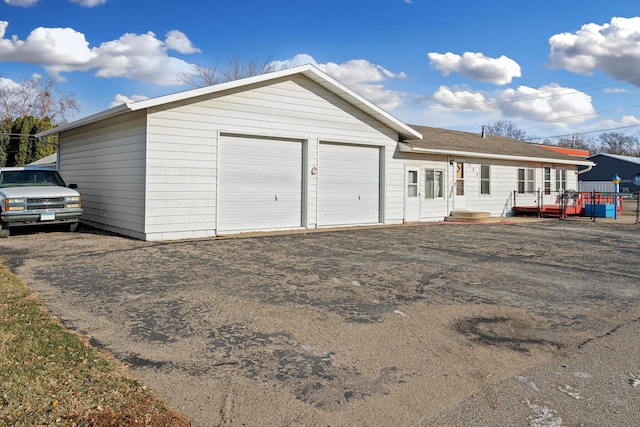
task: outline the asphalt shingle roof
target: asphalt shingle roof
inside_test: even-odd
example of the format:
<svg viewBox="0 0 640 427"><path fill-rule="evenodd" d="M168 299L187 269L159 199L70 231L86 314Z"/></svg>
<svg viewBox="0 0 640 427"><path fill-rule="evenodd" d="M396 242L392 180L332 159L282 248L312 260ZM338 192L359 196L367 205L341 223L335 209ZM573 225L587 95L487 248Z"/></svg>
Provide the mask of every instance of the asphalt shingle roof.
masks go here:
<svg viewBox="0 0 640 427"><path fill-rule="evenodd" d="M549 150L535 144L499 136L487 135L483 138L480 132L474 133L415 125L409 125L423 135L423 139L403 140L402 142L417 148L442 150L448 151L502 155L522 157L541 158L552 160L569 160L573 161L581 160L575 157Z"/></svg>

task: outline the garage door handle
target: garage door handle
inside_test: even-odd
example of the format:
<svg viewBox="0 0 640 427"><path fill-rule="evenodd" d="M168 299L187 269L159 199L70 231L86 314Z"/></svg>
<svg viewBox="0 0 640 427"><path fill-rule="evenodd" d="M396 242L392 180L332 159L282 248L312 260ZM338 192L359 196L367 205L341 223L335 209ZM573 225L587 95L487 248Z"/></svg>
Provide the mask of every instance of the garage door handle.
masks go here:
<svg viewBox="0 0 640 427"><path fill-rule="evenodd" d="M278 201L278 197L276 193L275 198L276 203Z"/></svg>

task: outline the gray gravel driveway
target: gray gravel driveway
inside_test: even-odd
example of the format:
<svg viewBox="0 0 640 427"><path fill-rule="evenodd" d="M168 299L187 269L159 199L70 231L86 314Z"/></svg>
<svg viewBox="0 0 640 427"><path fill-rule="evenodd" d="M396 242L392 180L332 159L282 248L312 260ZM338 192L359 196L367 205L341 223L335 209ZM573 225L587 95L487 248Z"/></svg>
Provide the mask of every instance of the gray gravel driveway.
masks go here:
<svg viewBox="0 0 640 427"><path fill-rule="evenodd" d="M640 309L640 226L627 222L579 220L551 220L484 225L428 224L324 232L169 242L142 242L87 228L78 233L24 231L0 242L0 259L28 284L65 325L91 337L91 344L105 349L130 366L132 372L198 425L507 425L627 425L640 421L640 360L638 345Z"/></svg>

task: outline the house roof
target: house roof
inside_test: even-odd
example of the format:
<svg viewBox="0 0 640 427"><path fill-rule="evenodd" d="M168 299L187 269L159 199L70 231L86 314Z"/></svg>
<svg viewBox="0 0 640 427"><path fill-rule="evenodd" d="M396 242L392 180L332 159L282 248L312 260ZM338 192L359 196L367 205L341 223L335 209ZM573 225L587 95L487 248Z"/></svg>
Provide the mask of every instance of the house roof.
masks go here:
<svg viewBox="0 0 640 427"><path fill-rule="evenodd" d="M626 162L631 163L638 165L640 165L640 158L636 157L620 155L604 153L599 153L589 157L590 160L599 156L607 157Z"/></svg>
<svg viewBox="0 0 640 427"><path fill-rule="evenodd" d="M411 126L424 136L420 139L407 139L400 142L399 147L400 151L406 152L492 159L499 159L521 161L528 161L547 162L576 165L593 165L592 161L546 149L538 145L500 136L488 135L484 137L479 133L475 133L413 125Z"/></svg>
<svg viewBox="0 0 640 427"><path fill-rule="evenodd" d="M170 103L238 88L298 74L303 75L376 119L395 131L403 138L421 138L420 133L399 120L311 64L305 65L264 74L205 87L135 102L126 103L110 109L40 133L35 137L42 137L55 134L89 124L125 113L154 107Z"/></svg>

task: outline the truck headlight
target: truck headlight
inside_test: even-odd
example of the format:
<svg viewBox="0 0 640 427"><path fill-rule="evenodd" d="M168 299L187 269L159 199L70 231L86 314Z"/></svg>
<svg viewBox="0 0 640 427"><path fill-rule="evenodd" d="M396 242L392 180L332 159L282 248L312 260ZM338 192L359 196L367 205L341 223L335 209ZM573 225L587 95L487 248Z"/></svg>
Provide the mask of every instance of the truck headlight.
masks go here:
<svg viewBox="0 0 640 427"><path fill-rule="evenodd" d="M80 208L81 206L81 197L79 196L70 196L65 198L66 206L68 208Z"/></svg>
<svg viewBox="0 0 640 427"><path fill-rule="evenodd" d="M25 199L23 198L5 198L4 201L4 209L6 212L11 211L24 211L25 209Z"/></svg>

